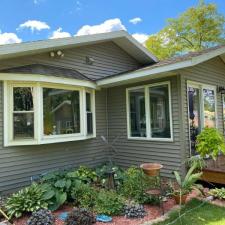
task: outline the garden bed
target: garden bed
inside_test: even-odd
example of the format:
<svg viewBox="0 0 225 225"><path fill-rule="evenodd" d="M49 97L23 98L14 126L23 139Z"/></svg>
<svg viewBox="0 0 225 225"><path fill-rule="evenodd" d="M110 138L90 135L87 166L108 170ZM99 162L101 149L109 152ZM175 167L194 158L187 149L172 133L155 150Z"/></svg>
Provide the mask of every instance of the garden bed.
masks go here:
<svg viewBox="0 0 225 225"><path fill-rule="evenodd" d="M139 225L144 223L145 222L153 220L161 216L161 210L158 206L146 205L144 207L147 213L147 214L144 218L132 219L127 218L124 216L113 216L113 218L112 222L106 224L112 225L125 225L123 224L130 225ZM62 225L64 224L62 220L58 219L59 214L66 211L68 212L72 210L72 206L65 206L53 213L56 217L56 221L55 225ZM165 212L167 212L171 210L175 205L175 201L172 199L167 199L169 200L165 202L164 205ZM15 225L26 225L26 220L27 222L28 217L24 217L14 221L15 223ZM106 223L99 222L96 222L95 225L102 225Z"/></svg>

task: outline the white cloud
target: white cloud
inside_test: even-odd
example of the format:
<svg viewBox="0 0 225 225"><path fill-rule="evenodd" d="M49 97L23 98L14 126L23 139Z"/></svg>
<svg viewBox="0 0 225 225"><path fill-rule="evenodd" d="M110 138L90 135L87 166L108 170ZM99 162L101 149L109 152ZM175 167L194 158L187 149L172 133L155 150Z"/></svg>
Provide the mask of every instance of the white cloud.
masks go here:
<svg viewBox="0 0 225 225"><path fill-rule="evenodd" d="M77 0L75 4L76 4L76 9L77 11L81 10L82 5L80 1L78 0Z"/></svg>
<svg viewBox="0 0 225 225"><path fill-rule="evenodd" d="M129 22L135 25L138 23L142 22L142 19L140 17L137 17L130 19Z"/></svg>
<svg viewBox="0 0 225 225"><path fill-rule="evenodd" d="M33 0L33 3L36 5L41 4L39 3L44 2L44 0Z"/></svg>
<svg viewBox="0 0 225 225"><path fill-rule="evenodd" d="M45 22L34 20L29 20L27 21L22 24L20 24L18 28L17 29L17 30L21 29L25 29L26 28L31 29L32 33L35 30L40 31L44 29L50 29L50 26Z"/></svg>
<svg viewBox="0 0 225 225"><path fill-rule="evenodd" d="M122 30L126 30L126 27L124 26L119 18L114 18L116 19L111 19L107 20L102 23L98 25L92 25L94 26L86 25L80 28L76 34L76 36L92 34L101 33L109 32L114 31Z"/></svg>
<svg viewBox="0 0 225 225"><path fill-rule="evenodd" d="M142 44L144 44L147 40L149 36L148 34L140 33L134 33L132 36L139 42Z"/></svg>
<svg viewBox="0 0 225 225"><path fill-rule="evenodd" d="M9 44L15 43L19 43L22 42L22 38L21 40L15 33L1 33L1 30L0 33L0 45Z"/></svg>
<svg viewBox="0 0 225 225"><path fill-rule="evenodd" d="M67 37L71 37L71 34L67 32L62 31L62 29L60 26L57 30L53 31L52 36L51 35L50 39L63 38Z"/></svg>

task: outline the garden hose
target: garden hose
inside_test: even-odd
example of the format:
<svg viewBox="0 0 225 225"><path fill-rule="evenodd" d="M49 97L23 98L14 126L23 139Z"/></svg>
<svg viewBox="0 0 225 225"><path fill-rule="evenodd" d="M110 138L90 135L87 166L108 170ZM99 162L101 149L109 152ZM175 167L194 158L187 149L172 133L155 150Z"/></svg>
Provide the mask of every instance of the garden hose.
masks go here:
<svg viewBox="0 0 225 225"><path fill-rule="evenodd" d="M180 219L187 214L193 210L197 209L198 208L199 208L204 205L207 201L203 201L202 203L195 207L191 209L180 215L179 216L179 217L175 219L175 220L171 222L166 224L167 225L171 225L178 221ZM182 222L181 223L182 225Z"/></svg>

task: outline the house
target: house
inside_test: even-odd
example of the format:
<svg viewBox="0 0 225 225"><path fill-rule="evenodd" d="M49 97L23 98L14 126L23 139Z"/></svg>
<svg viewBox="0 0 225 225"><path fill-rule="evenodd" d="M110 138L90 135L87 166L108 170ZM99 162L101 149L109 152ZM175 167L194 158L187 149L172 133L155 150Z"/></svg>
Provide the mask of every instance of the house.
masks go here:
<svg viewBox="0 0 225 225"><path fill-rule="evenodd" d="M0 122L0 191L10 191L29 184L31 177L51 170L83 164L90 166L95 166L105 162L108 147L105 141L111 142L116 150L114 161L121 166L138 165L143 162L161 162L164 166L161 174L166 177L171 177L171 172L175 170L185 171L184 161L191 154L195 154L194 145L195 138L204 126L217 127L222 133L224 129L224 96L222 92L225 86L225 46L220 46L158 62L157 58L124 31L109 33L7 45L0 46L0 113L1 117Z"/></svg>

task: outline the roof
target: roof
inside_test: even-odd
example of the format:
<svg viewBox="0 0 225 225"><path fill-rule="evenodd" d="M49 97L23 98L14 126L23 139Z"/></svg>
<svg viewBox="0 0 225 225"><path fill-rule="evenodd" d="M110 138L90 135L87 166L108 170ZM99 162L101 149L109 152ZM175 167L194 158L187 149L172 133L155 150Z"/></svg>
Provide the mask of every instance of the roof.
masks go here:
<svg viewBox="0 0 225 225"><path fill-rule="evenodd" d="M112 86L119 82L121 84L124 82L129 82L128 80L136 79L140 79L146 77L150 77L148 76L161 73L165 73L173 71L187 67L193 66L208 60L217 56L220 56L223 61L225 62L225 45L221 45L219 46L213 47L203 50L196 52L190 52L184 55L170 58L165 60L162 60L148 66L146 66L136 70L130 71L123 73L117 74L101 79L98 80L97 83L100 86Z"/></svg>
<svg viewBox="0 0 225 225"><path fill-rule="evenodd" d="M0 70L0 73L9 73L28 74L34 74L51 76L71 78L75 79L84 80L90 80L88 77L82 74L76 70L72 69L54 66L47 65L41 64L32 64L28 65L16 67Z"/></svg>
<svg viewBox="0 0 225 225"><path fill-rule="evenodd" d="M143 46L130 35L125 31L115 31L112 32L97 34L78 36L66 38L55 39L51 39L40 41L28 42L12 44L2 45L0 47L0 59L6 59L35 54L61 49L65 49L73 47L77 47L87 45L104 42L112 41L142 64L142 65L146 64L150 64L158 61L156 57L152 54Z"/></svg>

